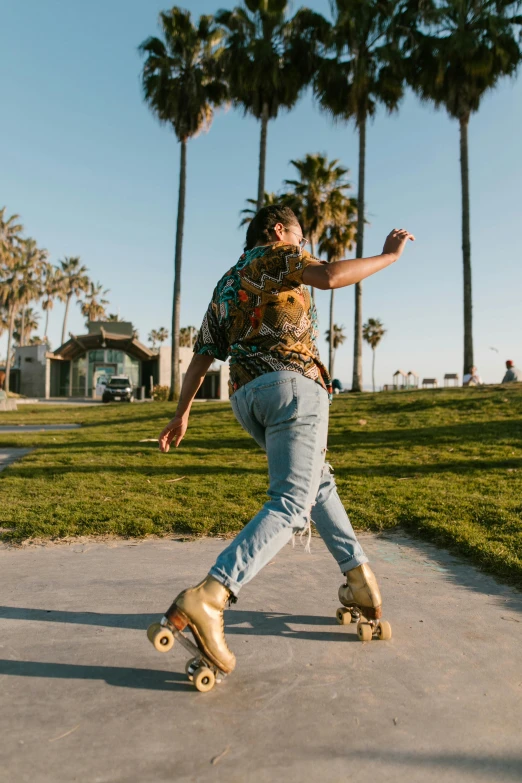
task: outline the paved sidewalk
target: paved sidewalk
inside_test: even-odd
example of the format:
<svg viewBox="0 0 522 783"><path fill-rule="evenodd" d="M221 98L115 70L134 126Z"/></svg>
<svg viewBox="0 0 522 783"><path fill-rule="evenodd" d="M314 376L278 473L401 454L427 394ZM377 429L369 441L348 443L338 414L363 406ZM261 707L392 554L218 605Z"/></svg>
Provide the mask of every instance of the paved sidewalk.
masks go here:
<svg viewBox="0 0 522 783"><path fill-rule="evenodd" d="M51 424L29 425L24 424L12 425L0 425L0 434L20 434L29 433L52 432L73 430L81 428L82 424L73 423L71 424Z"/></svg>
<svg viewBox="0 0 522 783"><path fill-rule="evenodd" d="M185 680L185 652L178 646L162 656L146 640L145 628L165 610L176 592L202 578L225 542L217 540L90 543L0 549L0 765L2 779L14 783L164 783L344 783L348 781L426 782L519 781L522 777L522 596L443 552L397 535L379 539L365 534L361 539L379 576L385 604L384 617L392 622L394 636L390 642L359 643L353 626L339 627L334 621L340 577L321 541L313 538L311 556L298 545L287 548L242 592L239 603L226 614L228 640L238 659L237 670L209 694L200 694Z"/></svg>
<svg viewBox="0 0 522 783"><path fill-rule="evenodd" d="M31 452L32 448L0 447L0 472L17 460L22 458Z"/></svg>

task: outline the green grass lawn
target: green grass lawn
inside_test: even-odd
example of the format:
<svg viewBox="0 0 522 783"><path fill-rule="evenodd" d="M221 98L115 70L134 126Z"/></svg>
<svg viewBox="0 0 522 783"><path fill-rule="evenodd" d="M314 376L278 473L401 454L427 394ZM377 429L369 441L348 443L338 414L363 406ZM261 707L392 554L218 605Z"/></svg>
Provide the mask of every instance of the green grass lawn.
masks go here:
<svg viewBox="0 0 522 783"><path fill-rule="evenodd" d="M0 435L0 446L35 447L29 455L0 474L0 526L4 540L107 534L130 536L175 533L203 535L235 534L264 503L267 483L266 457L237 424L227 403L195 403L187 436L178 450L161 455L156 443L139 441L156 437L174 410L168 403L82 407L19 406L18 413L1 413L0 424L82 423L80 431ZM331 409L329 460L335 469L340 495L356 528L379 531L401 527L411 533L448 547L495 574L522 587L522 384L499 387L336 396Z"/></svg>

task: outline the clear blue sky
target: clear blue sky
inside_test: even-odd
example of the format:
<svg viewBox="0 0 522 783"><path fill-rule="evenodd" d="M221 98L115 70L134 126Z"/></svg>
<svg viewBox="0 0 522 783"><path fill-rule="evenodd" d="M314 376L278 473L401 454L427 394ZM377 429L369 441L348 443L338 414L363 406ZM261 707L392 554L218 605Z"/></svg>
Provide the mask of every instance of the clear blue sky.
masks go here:
<svg viewBox="0 0 522 783"><path fill-rule="evenodd" d="M158 33L157 16L167 4L153 0L90 0L89 4L56 0L3 0L0 33L0 68L3 76L0 123L0 205L21 216L27 233L49 250L53 263L66 255L79 255L93 277L110 290L110 309L133 321L144 342L151 328L170 327L175 224L180 151L172 132L158 124L142 101L139 81L141 61L136 48L149 35ZM365 254L379 253L386 233L394 227L406 227L418 236L398 264L364 283L364 317L379 317L389 330L377 352L377 382L386 384L398 367L441 379L444 372L462 372L462 281L458 128L455 122L408 95L395 117L380 112L369 129L367 145L367 205L370 220L365 239ZM521 323L522 264L520 252L522 80L505 82L485 99L470 127L471 205L475 361L486 382L500 381L506 357L522 366ZM246 198L256 195L259 129L256 122L233 110L218 112L210 132L188 143L188 190L182 282L182 325L199 325L217 279L240 254L244 243L238 215ZM269 125L267 189L276 191L291 173L288 160L319 151L340 159L357 182L357 137L352 126L332 124L306 94L295 110ZM346 326L347 340L336 357L336 376L349 381L352 371L353 289L344 289L336 294L336 322ZM59 346L64 305L57 303L51 315L50 337L53 347ZM218 0L190 0L192 14L210 13L227 4ZM328 326L328 294L317 293L322 335ZM77 334L84 332L83 318L75 304L67 328ZM371 349L364 347L364 382L371 382ZM312 0L308 5L327 14L328 0ZM321 352L327 357L327 344L321 340ZM5 341L2 337L0 353L5 355Z"/></svg>

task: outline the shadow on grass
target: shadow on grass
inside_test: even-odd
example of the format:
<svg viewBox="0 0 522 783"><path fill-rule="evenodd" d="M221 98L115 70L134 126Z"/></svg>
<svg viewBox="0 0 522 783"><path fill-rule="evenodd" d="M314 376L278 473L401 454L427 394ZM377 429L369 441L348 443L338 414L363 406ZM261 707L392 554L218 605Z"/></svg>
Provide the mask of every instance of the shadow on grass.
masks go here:
<svg viewBox="0 0 522 783"><path fill-rule="evenodd" d="M236 465L212 465L207 463L183 464L172 462L161 467L144 464L131 464L119 465L98 463L93 465L77 464L63 465L57 464L47 467L42 467L21 462L10 467L10 477L45 478L73 474L124 473L140 475L147 477L168 476L181 472L188 477L231 475L267 475L266 464L259 467L240 467ZM485 471L508 469L513 471L522 469L522 457L503 460L465 460L424 464L393 464L370 465L363 467L334 467L337 478L344 480L354 477L412 478L420 478L434 474L453 473L463 475L472 475Z"/></svg>
<svg viewBox="0 0 522 783"><path fill-rule="evenodd" d="M461 423L452 425L412 428L408 426L401 428L374 431L366 428L350 429L343 432L336 431L334 426L328 438L330 448L347 447L355 445L369 448L387 446L425 445L436 446L446 443L457 444L469 444L475 447L480 444L512 443L522 437L522 419L517 419L482 422Z"/></svg>
<svg viewBox="0 0 522 783"><path fill-rule="evenodd" d="M367 428L347 429L341 432L336 429L334 420L328 439L328 446L331 451L361 448L368 450L379 448L386 448L427 446L433 449L442 445L465 446L475 449L481 445L507 446L519 444L522 437L522 419L511 419L450 425L412 428L408 426L402 428L374 430ZM84 440L90 426L84 426L81 435L77 431L59 442L43 441L33 445L51 452L76 452L100 449L117 452L126 451L151 453L158 450L152 441L141 443L139 435L129 441L127 432L124 439L117 441L118 432L111 432L105 440ZM212 429L208 435L193 435L189 432L180 450L201 449L212 451L227 450L249 451L260 449L247 434L241 432L238 425L238 436L225 437ZM20 435L15 438L2 438L2 445L17 447L20 442Z"/></svg>
<svg viewBox="0 0 522 783"><path fill-rule="evenodd" d="M158 445L148 440L140 444L139 439L125 440L117 440L111 439L95 441L76 440L70 439L59 442L49 442L41 441L35 444L33 448L45 450L45 452L58 452L63 451L69 454L76 452L100 450L118 453L122 452L133 454L140 452L151 454L159 453ZM182 446L177 450L173 448L169 453L172 455L178 453L188 452L192 449L203 449L209 452L217 450L239 450L243 451L260 450L252 439L246 435L242 438L221 438L217 441L213 439L193 438L187 437ZM6 438L2 438L0 448L21 447L19 437L10 441Z"/></svg>
<svg viewBox="0 0 522 783"><path fill-rule="evenodd" d="M105 465L100 463L91 465L78 464L66 465L55 464L49 467L42 467L30 465L25 466L22 462L10 466L9 476L13 478L46 479L62 475L79 474L95 474L118 473L148 477L162 476L174 478L181 472L186 478L195 477L208 477L212 475L267 475L267 467L257 468L240 467L236 466L198 464L192 465L172 463L163 467L156 467L145 464L141 465L124 464L120 466L111 464Z"/></svg>
<svg viewBox="0 0 522 783"><path fill-rule="evenodd" d="M138 424L142 425L146 421L151 423L151 425L155 422L158 429L158 434L169 421L169 414L164 411L152 411L147 410L141 415L136 415L134 411L129 411L129 415L121 415L96 421L87 421L82 423L82 428L87 429L92 429L100 427L126 426L130 424ZM190 417L192 421L198 420L198 424L204 424L205 417L211 417L211 426L215 426L216 422L216 416L221 416L230 420L230 423L237 423L229 403L211 403L211 407L202 408L199 403L192 406ZM171 419L174 415L174 406L170 414Z"/></svg>

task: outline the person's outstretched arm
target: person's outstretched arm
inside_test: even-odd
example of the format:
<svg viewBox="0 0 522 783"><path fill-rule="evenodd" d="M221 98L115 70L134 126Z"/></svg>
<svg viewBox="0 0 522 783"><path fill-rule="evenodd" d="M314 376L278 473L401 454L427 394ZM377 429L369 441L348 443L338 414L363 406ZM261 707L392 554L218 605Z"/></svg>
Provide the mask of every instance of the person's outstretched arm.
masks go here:
<svg viewBox="0 0 522 783"><path fill-rule="evenodd" d="M204 379L209 368L214 360L213 356L206 354L194 354L185 376L174 418L170 421L161 433L158 439L160 451L168 453L172 440L176 448L183 438L187 429L189 416L193 400Z"/></svg>
<svg viewBox="0 0 522 783"><path fill-rule="evenodd" d="M367 258L342 260L331 264L311 263L304 269L302 279L304 284L323 290L340 288L355 284L391 265L400 257L408 240L414 241L415 237L404 229L395 229L387 236L381 255Z"/></svg>

